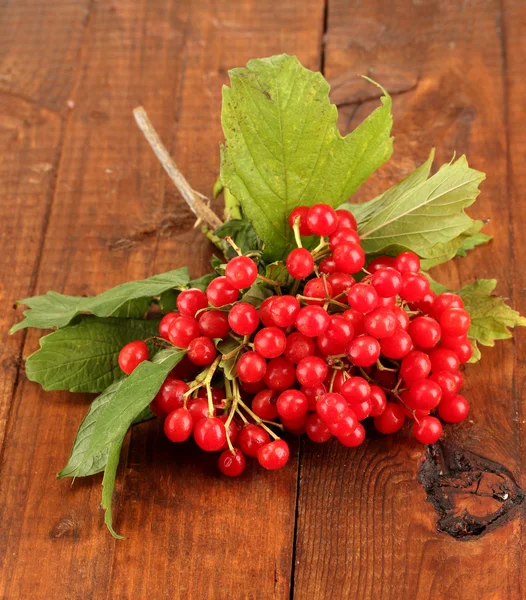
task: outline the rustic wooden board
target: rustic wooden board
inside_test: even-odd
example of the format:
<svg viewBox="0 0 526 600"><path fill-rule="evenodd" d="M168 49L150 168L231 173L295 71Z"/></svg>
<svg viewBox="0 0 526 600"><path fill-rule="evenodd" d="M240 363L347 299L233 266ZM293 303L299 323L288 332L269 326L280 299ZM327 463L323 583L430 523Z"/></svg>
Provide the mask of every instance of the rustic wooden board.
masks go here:
<svg viewBox="0 0 526 600"><path fill-rule="evenodd" d="M498 2L480 1L462 5L456 2L387 4L379 0L367 3L341 0L330 0L324 73L340 83L337 101L344 104L341 126L352 126L375 106L367 90L354 74L365 73L382 80L394 95L395 145L394 161L357 195L362 199L371 197L409 172L436 146L438 162L448 161L454 152L467 154L472 166L488 173L481 198L471 214L492 219L487 231L496 236L491 245L441 271L441 279L453 285L480 277L499 277L499 293L513 297L513 285L519 286L519 264L512 259L512 239L509 233L509 222L519 223L520 195L510 198L507 158L507 108L521 106L519 87L514 98L507 98L501 8ZM416 477L419 465L424 458L424 449L402 434L391 440L372 434L370 440L356 452L329 444L322 448L305 443L301 458L299 511L294 590L296 598L383 598L522 599L520 584L520 519L516 519L484 537L462 543L436 530L436 515ZM517 411L520 394L514 343L508 342L485 352L482 362L469 370L466 389L474 408L468 424L447 429L447 439L504 465L517 475L520 471ZM496 509L499 503L474 494L457 495L459 513L465 506L478 515ZM515 19L516 37L512 54L518 58L519 20ZM515 135L517 168L524 158L519 152L520 134ZM507 80L520 81L521 66L516 58L515 74Z"/></svg>

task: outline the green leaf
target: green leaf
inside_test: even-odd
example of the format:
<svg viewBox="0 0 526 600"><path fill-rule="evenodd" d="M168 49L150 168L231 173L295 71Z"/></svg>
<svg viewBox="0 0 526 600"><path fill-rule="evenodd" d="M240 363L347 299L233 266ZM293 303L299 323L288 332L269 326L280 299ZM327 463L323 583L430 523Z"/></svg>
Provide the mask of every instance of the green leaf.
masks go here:
<svg viewBox="0 0 526 600"><path fill-rule="evenodd" d="M265 275L268 278L272 280L281 282L283 287L289 288L294 284L294 278L290 276L286 267L285 263L282 261L277 261L267 265Z"/></svg>
<svg viewBox="0 0 526 600"><path fill-rule="evenodd" d="M259 308L264 299L271 296L275 293L272 290L261 284L254 283L241 298L242 301L250 304L256 308Z"/></svg>
<svg viewBox="0 0 526 600"><path fill-rule="evenodd" d="M222 149L221 178L225 186L241 204L244 212L265 245L265 258L270 261L282 259L291 245L293 234L287 220L291 210L297 206L324 202L336 207L343 203L392 153L391 125L391 99L383 89L382 107L376 110L349 135L342 137L337 128L337 108L329 102L329 84L320 73L314 73L303 67L296 57L281 55L264 59L248 61L247 67L230 71L231 88L223 87L222 124L226 142Z"/></svg>
<svg viewBox="0 0 526 600"><path fill-rule="evenodd" d="M436 174L427 179L433 158L432 153L428 160L405 180L372 201L363 205L345 205L345 208L352 210L359 222L358 230L360 234L362 246L367 254L387 253L391 254L406 250L411 250L423 258L434 259L448 255L453 257L464 240L460 240L456 248L447 245L473 226L473 221L463 210L474 202L479 193L478 187L485 177L483 173L469 168L466 159L462 157L456 161L442 166Z"/></svg>
<svg viewBox="0 0 526 600"><path fill-rule="evenodd" d="M139 319L144 318L148 310L152 300L150 297L144 297L130 300L113 312L112 317L132 318Z"/></svg>
<svg viewBox="0 0 526 600"><path fill-rule="evenodd" d="M113 530L112 516L112 512L111 508L116 476L122 446L124 437L112 444L108 454L108 458L104 473L102 484L103 489L101 506L105 511L105 523L112 536L117 539L126 539L118 534Z"/></svg>
<svg viewBox="0 0 526 600"><path fill-rule="evenodd" d="M218 237L223 239L229 235L234 242L241 250L245 254L252 252L256 252L260 251L262 247L262 243L250 221L246 219L234 219L224 223L214 232ZM224 242L224 253L227 258L233 258L238 253L226 242Z"/></svg>
<svg viewBox="0 0 526 600"><path fill-rule="evenodd" d="M185 267L138 281L127 282L94 297L80 297L68 296L51 291L44 295L21 300L18 304L27 304L31 309L24 312L25 319L12 327L10 333L14 333L22 328L33 327L44 329L65 327L78 315L85 313L91 313L100 317L106 317L120 315L123 308L127 313L145 305L143 304L128 304L134 300L147 299L160 295L167 290L174 288L182 288L189 282L188 269Z"/></svg>
<svg viewBox="0 0 526 600"><path fill-rule="evenodd" d="M188 288L196 288L206 292L206 290L209 284L213 279L217 278L218 274L214 272L202 276L193 280L188 283Z"/></svg>
<svg viewBox="0 0 526 600"><path fill-rule="evenodd" d="M472 250L476 247L488 243L493 237L483 233L479 229L471 235L467 236L463 241L460 247L458 248L456 256L461 257L466 256L468 251ZM480 221L475 221L476 225L481 224L481 228L484 224Z"/></svg>
<svg viewBox="0 0 526 600"><path fill-rule="evenodd" d="M430 283L430 287L433 292L438 295L444 292L448 291L448 288L439 282L433 279L433 278L428 272L424 272L422 273L426 276Z"/></svg>
<svg viewBox="0 0 526 600"><path fill-rule="evenodd" d="M145 320L110 318L103 319L85 315L78 324L68 326L41 338L40 349L28 357L26 364L26 374L29 380L40 383L45 390L68 390L72 392L100 392L116 380L122 378L123 374L118 365L118 354L125 344L138 339L145 339L158 334L158 320ZM150 352L155 349L151 345Z"/></svg>
<svg viewBox="0 0 526 600"><path fill-rule="evenodd" d="M235 376L235 367L242 348L238 341L228 336L225 340L221 340L217 345L217 349L221 354L226 355L238 348L238 350L232 357L225 360L221 360L219 367L223 372L225 378L232 380Z"/></svg>

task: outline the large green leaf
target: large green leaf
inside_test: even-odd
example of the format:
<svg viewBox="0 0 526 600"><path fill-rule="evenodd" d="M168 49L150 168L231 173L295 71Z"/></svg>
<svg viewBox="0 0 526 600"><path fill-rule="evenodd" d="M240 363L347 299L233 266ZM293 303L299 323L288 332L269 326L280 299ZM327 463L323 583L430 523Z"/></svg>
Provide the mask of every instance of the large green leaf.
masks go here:
<svg viewBox="0 0 526 600"><path fill-rule="evenodd" d="M411 250L423 258L434 259L450 254L452 258L460 246L452 247L447 245L473 226L472 220L463 210L474 202L479 193L478 187L485 177L483 173L470 169L464 156L456 161L442 166L436 174L428 179L433 157L432 153L428 160L403 181L373 200L362 205L343 205L354 213L358 221L358 227L363 247L367 254L394 253L404 250Z"/></svg>
<svg viewBox="0 0 526 600"><path fill-rule="evenodd" d="M282 55L248 62L247 67L230 71L231 88L223 87L222 124L226 142L222 149L221 176L222 182L241 204L244 212L265 245L265 258L272 261L282 259L292 242L293 234L286 221L293 207L324 202L336 207L343 203L392 153L391 125L391 100L387 93L381 98L382 106L375 111L349 135L342 137L337 129L337 108L329 102L329 84L320 73L314 73L303 67L296 57Z"/></svg>
<svg viewBox="0 0 526 600"><path fill-rule="evenodd" d="M108 318L104 319L85 315L78 324L68 326L41 338L40 349L28 357L26 364L26 375L30 380L41 384L45 390L68 390L72 392L101 392L115 380L122 378L123 374L118 365L118 353L125 344L138 339L145 339L158 334L158 320L150 320ZM155 350L152 345L149 350Z"/></svg>
<svg viewBox="0 0 526 600"><path fill-rule="evenodd" d="M108 458L104 473L102 484L103 489L101 506L105 511L105 523L112 536L118 539L125 539L116 533L113 527L112 512L112 500L121 450L124 437L115 441L110 448L108 454Z"/></svg>
<svg viewBox="0 0 526 600"><path fill-rule="evenodd" d="M127 314L134 314L139 310L143 310L145 304L142 299L161 295L166 290L185 287L189 280L188 269L183 268L157 275L144 280L128 282L115 287L95 297L81 297L69 296L50 291L44 295L21 300L17 303L26 305L31 308L24 312L25 319L12 327L10 333L14 333L22 328L33 327L44 329L65 327L78 315L85 313L91 313L100 317L123 316L123 311ZM138 303L134 303L135 300L142 300Z"/></svg>

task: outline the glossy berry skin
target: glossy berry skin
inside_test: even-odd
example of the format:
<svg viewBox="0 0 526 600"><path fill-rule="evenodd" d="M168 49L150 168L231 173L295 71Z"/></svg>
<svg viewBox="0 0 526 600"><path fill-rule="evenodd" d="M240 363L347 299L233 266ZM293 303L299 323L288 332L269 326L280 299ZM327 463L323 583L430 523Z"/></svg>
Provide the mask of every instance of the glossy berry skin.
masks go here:
<svg viewBox="0 0 526 600"><path fill-rule="evenodd" d="M227 314L217 310L202 312L198 321L200 331L202 335L214 339L218 338L221 339L225 338L230 332L230 328Z"/></svg>
<svg viewBox="0 0 526 600"><path fill-rule="evenodd" d="M351 242L343 242L334 247L333 254L333 258L339 271L348 274L354 274L359 272L364 267L365 261L365 254L362 248L359 244Z"/></svg>
<svg viewBox="0 0 526 600"><path fill-rule="evenodd" d="M231 420L227 428L226 424L228 420L228 414L224 414L218 417L225 426L227 435L229 437L232 444L235 444L239 434L239 430L237 425L234 420ZM225 450L229 447L227 441L220 450Z"/></svg>
<svg viewBox="0 0 526 600"><path fill-rule="evenodd" d="M456 294L448 292L443 292L445 293L440 294L434 299L432 307L432 315L438 320L444 311L450 308L464 308L464 304L462 298Z"/></svg>
<svg viewBox="0 0 526 600"><path fill-rule="evenodd" d="M349 405L355 415L359 422L370 416L372 409L372 405L369 399L357 402L350 402Z"/></svg>
<svg viewBox="0 0 526 600"><path fill-rule="evenodd" d="M271 317L275 325L279 327L288 327L294 324L297 316L300 310L300 305L298 301L294 296L288 295L275 297L270 309Z"/></svg>
<svg viewBox="0 0 526 600"><path fill-rule="evenodd" d="M280 417L289 420L295 420L300 419L307 413L308 407L308 401L305 395L301 391L295 390L286 390L279 395L277 402L277 409Z"/></svg>
<svg viewBox="0 0 526 600"><path fill-rule="evenodd" d="M247 383L255 383L263 380L266 372L267 366L265 359L256 352L250 351L242 355L239 359L236 366L236 373L240 380Z"/></svg>
<svg viewBox="0 0 526 600"><path fill-rule="evenodd" d="M439 371L431 374L429 379L439 385L442 392L442 400L449 398L459 391L458 383L459 383L453 374L447 371Z"/></svg>
<svg viewBox="0 0 526 600"><path fill-rule="evenodd" d="M364 378L356 376L348 378L342 385L340 391L341 394L349 404L363 402L368 400L370 395L370 387L368 382Z"/></svg>
<svg viewBox="0 0 526 600"><path fill-rule="evenodd" d="M329 246L332 251L340 244L345 243L350 243L360 245L360 238L358 234L355 230L348 228L337 229L337 231L329 237Z"/></svg>
<svg viewBox="0 0 526 600"><path fill-rule="evenodd" d="M247 456L256 457L259 449L270 442L269 434L259 426L251 424L247 424L240 432L237 440L240 448Z"/></svg>
<svg viewBox="0 0 526 600"><path fill-rule="evenodd" d="M416 346L423 349L430 349L436 346L440 340L441 334L441 328L438 322L434 318L426 316L421 316L412 320L408 328L408 332Z"/></svg>
<svg viewBox="0 0 526 600"><path fill-rule="evenodd" d="M419 257L415 253L408 251L400 253L395 260L395 269L402 273L418 273L420 269L420 261Z"/></svg>
<svg viewBox="0 0 526 600"><path fill-rule="evenodd" d="M374 274L377 270L388 268L395 268L395 259L391 257L387 256L379 256L371 261L367 266L367 271Z"/></svg>
<svg viewBox="0 0 526 600"><path fill-rule="evenodd" d="M412 339L408 333L402 329L397 328L392 336L382 339L380 343L381 353L386 357L391 359L398 360L404 357L411 351L413 344Z"/></svg>
<svg viewBox="0 0 526 600"><path fill-rule="evenodd" d="M280 419L282 424L285 428L285 430L296 435L302 435L305 431L305 427L307 419L307 413L304 416L298 419L292 420L286 419L282 417Z"/></svg>
<svg viewBox="0 0 526 600"><path fill-rule="evenodd" d="M378 295L374 287L370 285L362 283L358 283L351 288L348 293L348 301L351 308L363 314L370 312L376 308L378 301Z"/></svg>
<svg viewBox="0 0 526 600"><path fill-rule="evenodd" d="M400 369L400 375L406 383L410 384L414 381L427 378L431 370L431 361L427 354L419 351L413 350L406 355L402 361Z"/></svg>
<svg viewBox="0 0 526 600"><path fill-rule="evenodd" d="M264 468L270 470L276 470L285 466L288 461L290 454L289 448L287 444L284 440L278 439L263 446L258 450L257 457L259 464Z"/></svg>
<svg viewBox="0 0 526 600"><path fill-rule="evenodd" d="M325 356L337 355L342 354L346 351L348 343L343 343L331 338L325 333L324 333L317 337L316 341L316 345L318 350L318 354Z"/></svg>
<svg viewBox="0 0 526 600"><path fill-rule="evenodd" d="M452 350L444 348L436 348L428 355L431 363L431 369L433 372L442 371L454 372L459 370L460 362L457 354Z"/></svg>
<svg viewBox="0 0 526 600"><path fill-rule="evenodd" d="M403 281L402 277L398 271L392 268L378 269L372 276L371 282L380 297L385 298L396 296L400 291L402 289Z"/></svg>
<svg viewBox="0 0 526 600"><path fill-rule="evenodd" d="M353 327L354 332L354 336L359 336L365 333L364 320L364 314L354 309L348 309L341 315L350 322Z"/></svg>
<svg viewBox="0 0 526 600"><path fill-rule="evenodd" d="M221 276L211 281L207 288L206 294L210 304L215 307L220 307L225 305L234 303L239 298L239 289L233 287L225 276Z"/></svg>
<svg viewBox="0 0 526 600"><path fill-rule="evenodd" d="M425 276L419 273L413 273L409 272L403 274L403 283L402 288L399 293L400 297L408 302L417 302L423 299L426 294L429 290L429 281Z"/></svg>
<svg viewBox="0 0 526 600"><path fill-rule="evenodd" d="M309 210L307 220L308 226L312 234L320 236L329 236L335 231L338 224L338 216L333 208L325 204L315 204Z"/></svg>
<svg viewBox="0 0 526 600"><path fill-rule="evenodd" d="M170 312L163 316L159 324L159 334L162 338L167 340L169 339L168 335L168 331L169 327L174 319L180 316L178 312Z"/></svg>
<svg viewBox="0 0 526 600"><path fill-rule="evenodd" d="M350 321L341 315L331 315L329 325L324 334L332 341L345 347L351 340L353 338L354 330Z"/></svg>
<svg viewBox="0 0 526 600"><path fill-rule="evenodd" d="M319 397L327 392L326 386L322 382L316 386L310 388L302 386L300 391L305 395L308 401L308 411L316 411L316 404Z"/></svg>
<svg viewBox="0 0 526 600"><path fill-rule="evenodd" d="M163 417L177 409L183 407L184 403L184 394L190 389L186 382L168 376L162 385L159 391L152 402L150 403L150 407L156 416Z"/></svg>
<svg viewBox="0 0 526 600"><path fill-rule="evenodd" d="M267 365L264 381L267 387L273 390L285 390L290 388L294 385L296 376L294 364L289 361L284 357L279 357L269 361Z"/></svg>
<svg viewBox="0 0 526 600"><path fill-rule="evenodd" d="M310 388L316 387L324 381L328 372L328 367L324 359L314 356L308 356L299 362L296 368L296 378L301 385Z"/></svg>
<svg viewBox="0 0 526 600"><path fill-rule="evenodd" d="M217 351L214 344L210 338L202 336L192 340L188 346L188 357L193 363L199 366L203 366L210 365L214 360L217 354Z"/></svg>
<svg viewBox="0 0 526 600"><path fill-rule="evenodd" d="M464 384L464 376L462 372L458 371L452 373L451 374L454 378L457 384L457 391L461 389L463 389L462 388Z"/></svg>
<svg viewBox="0 0 526 600"><path fill-rule="evenodd" d="M327 312L322 307L316 306L306 306L298 312L295 323L296 329L301 333L309 337L316 337L322 334L329 326L330 322L330 318Z"/></svg>
<svg viewBox="0 0 526 600"><path fill-rule="evenodd" d="M366 367L371 366L379 359L381 350L380 343L376 339L370 336L364 335L351 341L347 349L347 355L352 364L359 367Z"/></svg>
<svg viewBox="0 0 526 600"><path fill-rule="evenodd" d="M194 426L193 418L189 410L181 407L176 409L169 414L165 420L164 425L164 432L168 439L173 442L185 442L190 436Z"/></svg>
<svg viewBox="0 0 526 600"><path fill-rule="evenodd" d="M304 296L308 298L320 298L320 300L306 300L307 304L322 306L327 298L332 296L332 287L329 281L321 278L314 278L307 282L304 289Z"/></svg>
<svg viewBox="0 0 526 600"><path fill-rule="evenodd" d="M252 401L251 410L260 418L266 420L273 420L278 417L277 402L277 393L273 390L267 389L263 389L256 394Z"/></svg>
<svg viewBox="0 0 526 600"><path fill-rule="evenodd" d="M396 296L390 296L392 297L387 297L383 298L379 297L377 303L377 307L380 308L388 308L392 310L394 308L400 308L396 306L397 298Z"/></svg>
<svg viewBox="0 0 526 600"><path fill-rule="evenodd" d="M318 266L320 273L328 274L332 274L338 272L337 266L332 256L324 257L320 262Z"/></svg>
<svg viewBox="0 0 526 600"><path fill-rule="evenodd" d="M364 427L359 422L354 430L350 434L343 436L338 437L339 442L343 445L347 447L356 447L360 445L365 439L366 435Z"/></svg>
<svg viewBox="0 0 526 600"><path fill-rule="evenodd" d="M334 272L328 276L328 281L332 288L332 297L335 298L347 292L353 286L355 282L353 277L349 274L337 272Z"/></svg>
<svg viewBox="0 0 526 600"><path fill-rule="evenodd" d="M195 318L188 316L181 316L178 318L173 320L169 327L168 334L170 342L180 348L187 348L192 340L200 336L199 324Z"/></svg>
<svg viewBox="0 0 526 600"><path fill-rule="evenodd" d="M410 321L409 316L405 310L399 306L395 306L390 309L394 313L398 323L398 327L406 331L408 330L409 325Z"/></svg>
<svg viewBox="0 0 526 600"><path fill-rule="evenodd" d="M366 333L379 340L392 336L397 328L398 323L395 314L390 310L386 308L377 308L366 314L364 318L364 325Z"/></svg>
<svg viewBox="0 0 526 600"><path fill-rule="evenodd" d="M250 287L255 281L257 277L257 267L255 262L251 258L244 256L238 256L231 259L227 264L225 270L225 277L229 284L234 288L239 290Z"/></svg>
<svg viewBox="0 0 526 600"><path fill-rule="evenodd" d="M457 355L461 364L466 363L472 357L473 353L473 348L468 340L456 346L453 350Z"/></svg>
<svg viewBox="0 0 526 600"><path fill-rule="evenodd" d="M410 386L405 403L411 409L429 411L435 408L439 403L442 396L442 391L439 385L435 382L429 379L421 379L413 382Z"/></svg>
<svg viewBox="0 0 526 600"><path fill-rule="evenodd" d="M413 424L413 432L416 440L424 444L432 444L438 441L442 434L442 426L439 420L432 416L423 416L418 421Z"/></svg>
<svg viewBox="0 0 526 600"><path fill-rule="evenodd" d="M291 228L293 228L296 220L299 216L299 232L301 236L306 236L313 235L309 227L307 217L308 219L309 207L305 206L299 206L292 210L289 216L289 224Z"/></svg>
<svg viewBox="0 0 526 600"><path fill-rule="evenodd" d="M429 290L424 296L421 300L415 303L411 303L410 306L411 310L417 310L423 313L423 314L431 316L433 313L433 305L436 295L432 290Z"/></svg>
<svg viewBox="0 0 526 600"><path fill-rule="evenodd" d="M458 423L464 420L467 416L469 412L469 405L465 397L459 394L454 394L453 396L446 398L439 404L438 413L441 419L449 423Z"/></svg>
<svg viewBox="0 0 526 600"><path fill-rule="evenodd" d="M347 436L351 434L358 425L358 420L356 416L351 409L347 415L340 420L334 423L329 424L328 426L331 433L338 438Z"/></svg>
<svg viewBox="0 0 526 600"><path fill-rule="evenodd" d="M118 363L122 371L127 374L130 375L140 363L148 359L148 346L142 341L134 341L127 344L120 350L118 358Z"/></svg>
<svg viewBox="0 0 526 600"><path fill-rule="evenodd" d="M459 308L448 308L442 312L439 319L440 321L440 326L444 334L451 336L460 336L465 334L468 332L470 325L470 315L465 309Z"/></svg>
<svg viewBox="0 0 526 600"><path fill-rule="evenodd" d="M205 451L210 452L221 450L226 442L226 432L224 424L218 417L207 417L202 419L201 419L195 423L193 432L195 441L200 448Z"/></svg>
<svg viewBox="0 0 526 600"><path fill-rule="evenodd" d="M208 307L208 300L205 293L201 290L196 288L190 288L190 289L182 291L177 298L177 307L181 315L194 317L198 311Z"/></svg>
<svg viewBox="0 0 526 600"><path fill-rule="evenodd" d="M286 348L284 352L285 357L294 364L298 364L305 357L314 355L315 351L315 343L311 338L298 332L293 332L287 337Z"/></svg>
<svg viewBox="0 0 526 600"><path fill-rule="evenodd" d="M337 393L326 393L319 398L316 405L316 410L321 419L330 425L336 423L352 413L348 404L342 395Z"/></svg>
<svg viewBox="0 0 526 600"><path fill-rule="evenodd" d="M374 427L380 432L384 434L393 434L401 429L405 420L405 416L402 408L399 404L392 402L387 402L383 413L380 415L374 418Z"/></svg>
<svg viewBox="0 0 526 600"><path fill-rule="evenodd" d="M336 212L338 218L338 222L336 231L343 229L350 229L357 230L357 225L356 219L351 212L344 209L337 209Z"/></svg>
<svg viewBox="0 0 526 600"><path fill-rule="evenodd" d="M280 329L276 327L267 327L260 330L256 335L254 339L254 348L262 357L269 359L275 358L281 355L285 350L287 343L287 338L284 332Z"/></svg>
<svg viewBox="0 0 526 600"><path fill-rule="evenodd" d="M296 279L303 279L309 276L314 271L314 260L311 253L306 248L296 248L290 252L286 260L286 266L287 270L291 276Z"/></svg>
<svg viewBox="0 0 526 600"><path fill-rule="evenodd" d="M197 398L187 401L187 407L192 417L194 425L200 420L209 416L209 411L208 402L206 398Z"/></svg>
<svg viewBox="0 0 526 600"><path fill-rule="evenodd" d="M224 451L219 457L218 462L218 467L222 474L229 477L237 477L245 470L246 462L244 455L238 448L234 448L234 455L229 449Z"/></svg>
<svg viewBox="0 0 526 600"><path fill-rule="evenodd" d="M381 415L384 411L386 407L386 395L382 388L374 384L370 384L370 390L369 401L371 405L371 410L369 416L374 417Z"/></svg>
<svg viewBox="0 0 526 600"><path fill-rule="evenodd" d="M271 310L272 305L277 296L271 296L265 299L264 299L259 308L259 314L262 324L266 327L276 326L272 317Z"/></svg>
<svg viewBox="0 0 526 600"><path fill-rule="evenodd" d="M233 306L228 315L228 322L232 330L239 335L244 336L251 335L257 328L259 324L259 314L255 307L248 303L240 302Z"/></svg>
<svg viewBox="0 0 526 600"><path fill-rule="evenodd" d="M317 413L313 413L308 416L305 426L305 430L307 435L313 442L318 443L323 443L330 439L332 435L328 425L321 419Z"/></svg>

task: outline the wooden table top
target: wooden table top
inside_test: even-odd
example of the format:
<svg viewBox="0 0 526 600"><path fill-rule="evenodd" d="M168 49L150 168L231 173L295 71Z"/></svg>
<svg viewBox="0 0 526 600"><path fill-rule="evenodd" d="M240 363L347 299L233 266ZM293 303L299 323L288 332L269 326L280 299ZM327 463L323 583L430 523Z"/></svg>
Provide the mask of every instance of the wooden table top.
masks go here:
<svg viewBox="0 0 526 600"><path fill-rule="evenodd" d="M388 439L373 435L357 451L335 444L295 443L289 466L275 474L251 466L239 481L218 477L213 460L169 444L155 421L135 427L125 446L116 487L115 525L128 539L116 542L105 530L100 504L101 478L55 481L55 474L65 463L77 429L92 396L43 391L25 378L22 359L38 348L38 331L7 336L7 330L22 314L13 301L51 289L73 295L96 294L116 284L187 265L195 276L205 273L211 252L208 242L193 227L194 219L135 126L131 109L141 103L193 187L208 194L218 173L221 87L227 80L227 70L252 58L287 52L336 83L333 100L339 104L341 131L350 130L379 103L355 75L372 74L393 96L395 151L393 158L357 193L357 200L369 198L406 175L436 147L438 162L466 152L472 166L487 173L480 200L469 214L491 220L487 228L495 241L441 270L442 280L455 286L482 277L499 277L498 291L525 314L524 224L526 220L526 5L523 0L369 0L178 1L174 0L20 0L4 3L0 13L0 293L4 308L0 315L0 597L8 599L287 599L522 600L526 595L521 538L521 489L517 489L517 506L464 542L437 530L437 514L418 479L419 468L438 462L447 473L463 455L482 478L481 486L462 489L464 475L452 471L450 485L459 487L454 512L483 516L499 508L495 479L520 476L525 451L523 390L526 374L525 332L484 352L482 362L469 369L466 392L473 406L469 423L448 427L444 457L426 457L425 449L402 433Z"/></svg>

